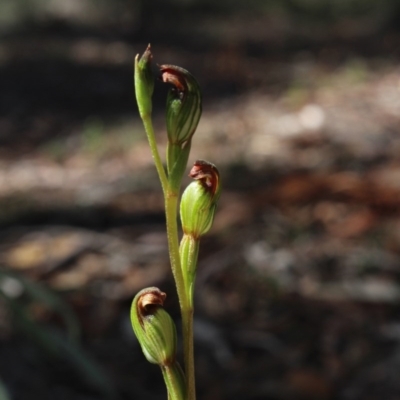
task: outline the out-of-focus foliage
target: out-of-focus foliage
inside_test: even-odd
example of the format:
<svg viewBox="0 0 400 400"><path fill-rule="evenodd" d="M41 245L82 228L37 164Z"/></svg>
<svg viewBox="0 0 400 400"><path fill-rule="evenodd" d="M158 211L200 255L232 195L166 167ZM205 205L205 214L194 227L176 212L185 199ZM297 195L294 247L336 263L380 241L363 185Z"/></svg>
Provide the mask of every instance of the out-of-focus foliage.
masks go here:
<svg viewBox="0 0 400 400"><path fill-rule="evenodd" d="M7 390L3 382L0 379L0 400L10 400L10 398Z"/></svg>
<svg viewBox="0 0 400 400"><path fill-rule="evenodd" d="M9 271L4 270L0 272L0 295L13 310L21 310L26 309L31 303L38 303L44 306L50 310L60 315L65 324L69 338L74 341L78 340L79 334L79 324L74 314L66 302L65 302L53 292L44 286L25 277ZM15 316L21 315L18 311Z"/></svg>
<svg viewBox="0 0 400 400"><path fill-rule="evenodd" d="M113 389L107 378L81 347L78 340L79 334L79 324L69 305L52 291L43 285L25 277L6 270L0 270L0 298L11 313L14 324L14 329L28 338L42 351L43 355L51 359L60 361L69 365L72 370L76 371L85 383L102 394L104 398L110 399L114 397ZM45 325L32 317L31 309L35 306L47 308L63 319L67 329L68 337L56 331L54 327ZM8 400L7 391L0 381L0 400Z"/></svg>

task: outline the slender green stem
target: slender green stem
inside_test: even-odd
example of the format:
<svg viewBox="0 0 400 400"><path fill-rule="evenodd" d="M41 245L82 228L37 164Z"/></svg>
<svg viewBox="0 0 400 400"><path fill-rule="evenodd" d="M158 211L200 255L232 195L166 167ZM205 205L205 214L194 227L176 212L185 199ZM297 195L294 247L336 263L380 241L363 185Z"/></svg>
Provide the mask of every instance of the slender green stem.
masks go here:
<svg viewBox="0 0 400 400"><path fill-rule="evenodd" d="M181 266L179 250L179 240L177 220L178 200L179 190L173 192L171 187L160 157L158 150L151 118L151 115L142 115L143 124L146 131L151 151L159 177L163 191L165 200L166 224L171 267L177 290L181 312L184 347L184 359L187 395L187 400L196 400L195 389L194 361L193 340L193 308L191 307L190 294L186 292ZM163 369L164 378L165 373Z"/></svg>
<svg viewBox="0 0 400 400"><path fill-rule="evenodd" d="M168 183L168 179L163 165L158 151L157 144L155 139L155 135L151 117L151 114L141 115L142 120L148 139L151 151L155 164L161 184L163 191L165 196L169 186Z"/></svg>
<svg viewBox="0 0 400 400"><path fill-rule="evenodd" d="M194 356L193 331L193 308L189 307L181 310L182 315L184 355L184 360L186 381L187 399L190 400L196 400L195 381Z"/></svg>
<svg viewBox="0 0 400 400"><path fill-rule="evenodd" d="M185 308L188 302L188 298L185 290L185 286L180 261L178 234L177 215L178 195L179 194L168 191L165 194L165 208L166 216L167 234L169 249L170 261L173 275L175 280L181 311Z"/></svg>
<svg viewBox="0 0 400 400"><path fill-rule="evenodd" d="M180 305L182 320L182 324L184 352L184 359L186 382L187 396L187 400L196 400L195 387L194 360L193 341L193 308L191 307L190 294L185 289L185 285L181 266L178 239L177 212L178 197L177 194L168 194L165 199L166 206L167 232L172 270L175 278Z"/></svg>
<svg viewBox="0 0 400 400"><path fill-rule="evenodd" d="M183 278L180 264L177 219L178 193L172 191L159 154L158 150L151 118L151 115L144 115L142 118L147 135L151 151L163 190L165 201L165 210L166 216L167 234L169 247L170 261L173 274L176 283L179 301L182 309L187 301L187 297L185 291Z"/></svg>

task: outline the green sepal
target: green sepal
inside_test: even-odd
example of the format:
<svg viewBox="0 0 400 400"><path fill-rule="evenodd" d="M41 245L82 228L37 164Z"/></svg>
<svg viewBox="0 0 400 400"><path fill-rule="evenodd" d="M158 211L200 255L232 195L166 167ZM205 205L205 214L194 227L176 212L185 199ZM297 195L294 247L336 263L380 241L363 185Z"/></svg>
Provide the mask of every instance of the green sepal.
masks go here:
<svg viewBox="0 0 400 400"><path fill-rule="evenodd" d="M150 115L152 111L152 97L154 89L154 77L151 68L151 64L152 56L150 43L143 54L139 59L139 54L135 57L134 72L134 80L135 92L140 116L142 118L147 115Z"/></svg>
<svg viewBox="0 0 400 400"><path fill-rule="evenodd" d="M212 225L217 203L220 193L220 186L219 173L216 167L212 164L203 160L196 161L189 174L195 181L190 184L183 193L180 205L180 212L182 227L184 233L192 236L198 238L208 232Z"/></svg>
<svg viewBox="0 0 400 400"><path fill-rule="evenodd" d="M180 211L182 227L184 232L194 236L195 237L199 237L208 232L212 225L216 207L209 192L204 189L200 182L196 181L190 184L183 193L180 206Z"/></svg>

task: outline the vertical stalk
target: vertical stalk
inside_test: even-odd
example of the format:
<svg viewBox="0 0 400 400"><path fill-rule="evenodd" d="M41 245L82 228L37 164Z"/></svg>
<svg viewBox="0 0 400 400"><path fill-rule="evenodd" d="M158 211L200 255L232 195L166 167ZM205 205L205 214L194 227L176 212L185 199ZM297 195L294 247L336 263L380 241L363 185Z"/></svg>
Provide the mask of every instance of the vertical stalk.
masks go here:
<svg viewBox="0 0 400 400"><path fill-rule="evenodd" d="M196 400L195 381L194 356L193 331L193 308L188 305L188 306L181 310L182 317L182 321L184 353L184 362L185 368L186 378L187 400Z"/></svg>
<svg viewBox="0 0 400 400"><path fill-rule="evenodd" d="M186 383L187 395L187 400L195 400L194 350L193 349L193 309L190 304L189 294L185 292L185 287L180 260L177 218L178 200L178 192L172 191L160 157L155 139L154 131L150 115L142 115L143 124L147 135L151 151L155 164L164 194L166 219L167 234L169 251L171 267L177 289L182 319L182 327L184 346L184 359Z"/></svg>
<svg viewBox="0 0 400 400"><path fill-rule="evenodd" d="M167 226L167 233L171 265L177 288L182 319L182 325L184 356L184 360L187 395L187 400L195 400L196 397L195 388L193 332L193 310L189 297L189 293L186 292L180 260L178 236L177 216L178 194L167 192L165 198L165 202Z"/></svg>
<svg viewBox="0 0 400 400"><path fill-rule="evenodd" d="M148 139L152 155L157 171L161 184L164 195L164 197L169 186L168 183L168 179L158 151L154 130L150 114L142 115L141 116L143 123Z"/></svg>
<svg viewBox="0 0 400 400"><path fill-rule="evenodd" d="M165 198L165 203L166 223L169 252L171 266L176 285L181 311L185 308L188 302L187 293L186 295L180 260L178 236L177 214L178 198L178 193L173 192L168 189L164 194Z"/></svg>

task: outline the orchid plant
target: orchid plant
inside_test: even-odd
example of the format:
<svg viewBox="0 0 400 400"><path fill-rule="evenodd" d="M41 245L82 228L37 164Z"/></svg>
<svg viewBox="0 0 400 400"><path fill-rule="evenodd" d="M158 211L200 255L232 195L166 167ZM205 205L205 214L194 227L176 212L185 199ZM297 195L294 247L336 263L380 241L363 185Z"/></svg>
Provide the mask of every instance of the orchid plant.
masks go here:
<svg viewBox="0 0 400 400"><path fill-rule="evenodd" d="M166 166L163 165L158 149L152 121L152 97L154 89L154 77L151 69L152 55L150 44L142 56L137 55L135 59L134 77L135 91L139 112L146 132L155 166L157 170L165 201L166 226L171 267L178 295L181 314L184 358L183 370L177 360L177 338L175 324L163 307L166 296L160 289L152 287L141 290L134 298L131 309L131 320L133 329L147 360L161 367L168 394L168 400L196 400L193 335L194 289L200 239L211 228L220 191L220 181L218 169L212 164L203 160L196 161L189 174L193 180L180 197L181 185L187 165L191 147L192 138L197 128L202 110L202 99L199 85L194 77L185 69L172 65L159 65L162 81L170 85L166 106L166 125L168 137L166 160ZM179 241L178 216L178 207L180 211L180 218L183 235Z"/></svg>

